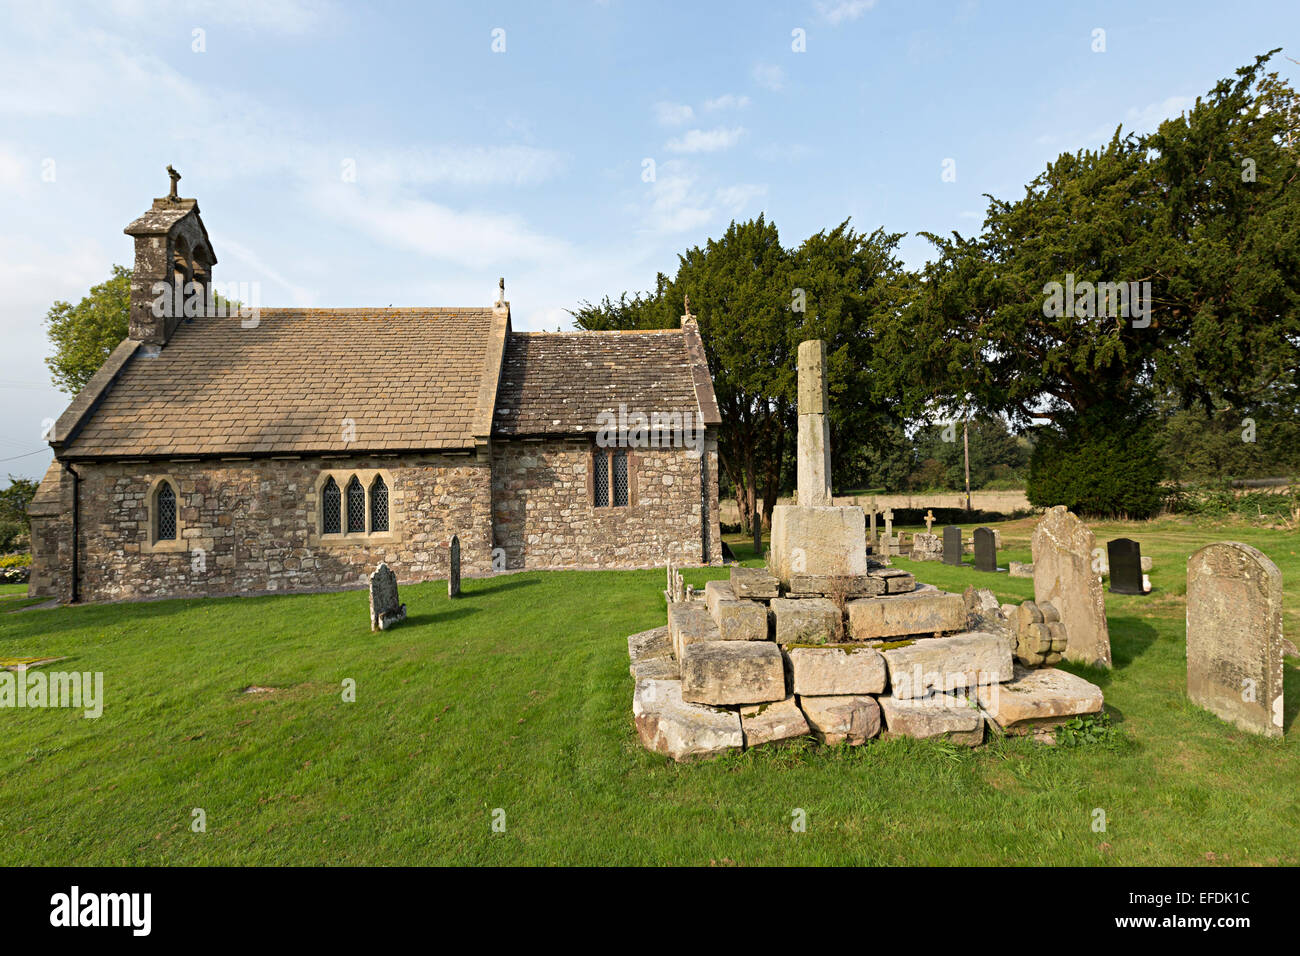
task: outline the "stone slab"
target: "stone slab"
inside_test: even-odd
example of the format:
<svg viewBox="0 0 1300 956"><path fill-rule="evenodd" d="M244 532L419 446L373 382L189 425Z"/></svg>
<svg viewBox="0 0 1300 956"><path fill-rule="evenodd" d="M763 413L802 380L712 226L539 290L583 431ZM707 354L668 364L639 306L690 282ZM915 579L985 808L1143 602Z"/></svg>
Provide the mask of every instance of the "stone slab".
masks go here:
<svg viewBox="0 0 1300 956"><path fill-rule="evenodd" d="M830 599L812 597L795 599L778 598L770 602L775 641L781 644L824 644L832 642L840 636L837 625L841 618L840 611Z"/></svg>
<svg viewBox="0 0 1300 956"><path fill-rule="evenodd" d="M901 647L886 649L882 652L888 669L890 692L897 699L926 697L931 691L948 692L1011 680L1014 672L1010 642L1003 636L982 632L970 632L946 637L920 639Z"/></svg>
<svg viewBox="0 0 1300 956"><path fill-rule="evenodd" d="M712 756L744 747L744 739L740 716L736 713L690 703L683 700L680 681L648 679L636 682L633 703L634 722L643 747L680 761Z"/></svg>
<svg viewBox="0 0 1300 956"><path fill-rule="evenodd" d="M635 660L630 664L629 669L632 676L635 680L652 679L680 680L680 668L676 660L671 657Z"/></svg>
<svg viewBox="0 0 1300 956"><path fill-rule="evenodd" d="M685 647L692 643L703 641L717 641L721 639L718 628L704 603L700 602L684 602L668 605L668 624L670 641L676 658L680 661Z"/></svg>
<svg viewBox="0 0 1300 956"><path fill-rule="evenodd" d="M779 582L773 575L761 568L750 568L734 564L730 570L730 585L735 599L769 599L779 596Z"/></svg>
<svg viewBox="0 0 1300 956"><path fill-rule="evenodd" d="M799 705L805 716L812 731L822 743L833 745L842 743L857 746L879 735L881 725L880 708L873 696L843 695L797 697Z"/></svg>
<svg viewBox="0 0 1300 956"><path fill-rule="evenodd" d="M1013 735L1030 734L1064 722L1074 716L1099 712L1104 703L1101 689L1083 678L1056 668L1028 669L1016 666L1013 679L1005 683L977 688L976 696L982 708L1005 733Z"/></svg>
<svg viewBox="0 0 1300 956"><path fill-rule="evenodd" d="M761 641L769 638L768 606L752 600L720 600L715 602L712 615L718 627L720 640L728 640Z"/></svg>
<svg viewBox="0 0 1300 956"><path fill-rule="evenodd" d="M629 657L631 661L648 660L671 657L672 653L672 647L667 626L661 626L641 632L629 636L627 640Z"/></svg>
<svg viewBox="0 0 1300 956"><path fill-rule="evenodd" d="M740 716L746 748L770 744L776 744L806 736L812 732L804 714L797 705L794 697L790 696L781 701L742 709Z"/></svg>
<svg viewBox="0 0 1300 956"><path fill-rule="evenodd" d="M789 597L829 597L842 591L847 599L876 596L885 593L887 580L873 573L866 574L849 576L802 574L793 574L787 592Z"/></svg>
<svg viewBox="0 0 1300 956"><path fill-rule="evenodd" d="M793 647L786 652L786 658L789 663L794 693L801 696L822 696L878 694L884 691L887 681L885 661L879 652L859 644L839 644L823 647Z"/></svg>
<svg viewBox="0 0 1300 956"><path fill-rule="evenodd" d="M685 647L681 658L682 696L685 701L715 706L725 706L783 700L787 696L783 658L775 643L763 641L712 641L692 643Z"/></svg>
<svg viewBox="0 0 1300 956"><path fill-rule="evenodd" d="M963 630L967 624L967 612L962 596L936 590L932 591L921 590L910 593L849 601L847 605L850 635L855 641L938 633Z"/></svg>
<svg viewBox="0 0 1300 956"><path fill-rule="evenodd" d="M713 580L706 583L704 592L705 596L705 602L711 613L716 615L716 605L719 601L728 600L737 600L729 580Z"/></svg>
<svg viewBox="0 0 1300 956"><path fill-rule="evenodd" d="M773 509L770 551L771 571L785 585L789 585L794 574L860 575L867 572L864 511L858 507L805 507L779 504Z"/></svg>
<svg viewBox="0 0 1300 956"><path fill-rule="evenodd" d="M965 695L933 693L921 698L898 699L892 696L878 697L884 724L883 738L910 737L918 739L943 738L955 744L974 747L982 743L984 738L984 718L980 710Z"/></svg>

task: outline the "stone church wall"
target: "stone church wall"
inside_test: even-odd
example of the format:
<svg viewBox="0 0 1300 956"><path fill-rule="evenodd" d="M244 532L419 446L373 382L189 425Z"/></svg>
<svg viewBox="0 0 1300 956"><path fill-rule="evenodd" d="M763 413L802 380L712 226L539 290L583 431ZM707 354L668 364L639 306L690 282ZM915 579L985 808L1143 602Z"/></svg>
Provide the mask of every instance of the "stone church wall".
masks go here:
<svg viewBox="0 0 1300 956"><path fill-rule="evenodd" d="M187 463L80 464L80 601L334 589L361 585L379 561L386 561L403 583L446 577L448 566L448 542L453 533L460 535L464 574L487 572L491 566L490 472L486 456L415 456ZM326 472L342 479L355 471L365 485L376 472L384 476L389 489L390 533L330 540L320 535L319 490ZM177 495L178 541L150 543L151 496L163 477L172 481Z"/></svg>
<svg viewBox="0 0 1300 956"><path fill-rule="evenodd" d="M493 441L493 505L495 540L507 568L637 568L661 565L671 546L678 562L720 563L716 438L707 436L702 457L693 457L681 448L632 450L630 505L623 507L597 507L592 504L591 473L592 441L562 439ZM701 492L702 468L707 502Z"/></svg>

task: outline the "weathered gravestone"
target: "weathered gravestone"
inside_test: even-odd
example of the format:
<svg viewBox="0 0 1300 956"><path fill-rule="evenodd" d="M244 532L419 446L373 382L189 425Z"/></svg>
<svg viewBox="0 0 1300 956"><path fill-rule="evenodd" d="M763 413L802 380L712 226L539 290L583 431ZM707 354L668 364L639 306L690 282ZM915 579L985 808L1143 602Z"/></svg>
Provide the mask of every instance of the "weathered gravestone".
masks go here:
<svg viewBox="0 0 1300 956"><path fill-rule="evenodd" d="M979 527L974 532L974 543L975 565L976 570L987 572L997 572L996 540L993 530L986 527Z"/></svg>
<svg viewBox="0 0 1300 956"><path fill-rule="evenodd" d="M380 563L369 579L370 616L372 631L387 630L406 619L406 605L399 603L398 589L395 575L386 563Z"/></svg>
<svg viewBox="0 0 1300 956"><path fill-rule="evenodd" d="M1092 568L1092 556L1095 540L1092 530L1064 506L1056 506L1045 512L1035 529L1031 542L1035 601L1049 603L1056 608L1065 627L1068 642L1065 656L1067 660L1108 668L1112 663L1101 578Z"/></svg>
<svg viewBox="0 0 1300 956"><path fill-rule="evenodd" d="M954 526L946 526L943 533L943 563L950 565L958 566L962 564L962 533L960 527Z"/></svg>
<svg viewBox="0 0 1300 956"><path fill-rule="evenodd" d="M461 586L461 552L459 539L457 535L453 535L450 544L450 556L448 586L448 593L450 599L459 596Z"/></svg>
<svg viewBox="0 0 1300 956"><path fill-rule="evenodd" d="M1110 581L1109 590L1113 593L1129 595L1145 594L1141 564L1140 544L1133 539L1121 538L1107 542L1107 553Z"/></svg>
<svg viewBox="0 0 1300 956"><path fill-rule="evenodd" d="M1232 541L1209 544L1189 556L1187 574L1187 689L1191 701L1243 729L1271 737L1283 736L1282 586L1280 570L1267 556L1251 546Z"/></svg>

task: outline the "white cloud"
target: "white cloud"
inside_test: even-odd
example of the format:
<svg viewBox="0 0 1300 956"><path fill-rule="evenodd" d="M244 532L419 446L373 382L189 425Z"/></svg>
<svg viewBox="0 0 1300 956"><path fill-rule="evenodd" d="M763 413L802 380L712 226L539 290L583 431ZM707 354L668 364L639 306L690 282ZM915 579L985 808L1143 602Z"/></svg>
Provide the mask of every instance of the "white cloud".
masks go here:
<svg viewBox="0 0 1300 956"><path fill-rule="evenodd" d="M843 22L857 19L876 5L876 0L840 0L834 3L818 2L815 5L820 16L831 25L838 25Z"/></svg>
<svg viewBox="0 0 1300 956"><path fill-rule="evenodd" d="M358 175L393 183L424 184L448 184L460 186L510 185L515 186L534 185L553 178L567 165L567 158L556 151L524 146L448 146L423 149L392 151L357 156Z"/></svg>
<svg viewBox="0 0 1300 956"><path fill-rule="evenodd" d="M669 126L677 126L690 122L694 117L694 109L689 105L662 101L655 104L654 108L657 121L662 125Z"/></svg>
<svg viewBox="0 0 1300 956"><path fill-rule="evenodd" d="M774 91L779 91L783 89L785 84L785 74L782 67L769 64L758 64L753 68L752 75L755 82L764 88Z"/></svg>
<svg viewBox="0 0 1300 956"><path fill-rule="evenodd" d="M691 129L682 136L669 140L666 147L671 151L681 153L713 152L729 148L737 142L744 133L743 127L724 128L720 127L709 130Z"/></svg>
<svg viewBox="0 0 1300 956"><path fill-rule="evenodd" d="M1176 95L1140 108L1132 107L1126 111L1125 126L1128 131L1146 132L1155 130L1163 120L1175 117L1194 106L1196 98Z"/></svg>
<svg viewBox="0 0 1300 956"><path fill-rule="evenodd" d="M771 162L791 162L801 160L813 154L814 150L806 144L798 143L768 143L759 147L755 152L759 159Z"/></svg>
<svg viewBox="0 0 1300 956"><path fill-rule="evenodd" d="M703 227L713 220L715 212L708 202L706 194L696 187L696 178L681 161L669 160L659 165L657 177L652 187L652 197L650 205L644 216L645 228L652 233L670 235Z"/></svg>
<svg viewBox="0 0 1300 956"><path fill-rule="evenodd" d="M705 101L703 105L704 109L710 111L729 109L742 109L748 106L750 102L749 97L728 93Z"/></svg>
<svg viewBox="0 0 1300 956"><path fill-rule="evenodd" d="M312 190L306 197L323 216L360 230L372 239L434 259L474 269L489 270L493 267L522 262L559 261L571 253L568 244L561 240L535 233L517 216L487 212L455 210L443 205L414 197L392 195L361 189L360 185L340 182Z"/></svg>
<svg viewBox="0 0 1300 956"><path fill-rule="evenodd" d="M737 215L751 205L753 200L766 195L768 186L759 184L738 184L720 188L716 191L715 196L719 204L727 208L732 215Z"/></svg>

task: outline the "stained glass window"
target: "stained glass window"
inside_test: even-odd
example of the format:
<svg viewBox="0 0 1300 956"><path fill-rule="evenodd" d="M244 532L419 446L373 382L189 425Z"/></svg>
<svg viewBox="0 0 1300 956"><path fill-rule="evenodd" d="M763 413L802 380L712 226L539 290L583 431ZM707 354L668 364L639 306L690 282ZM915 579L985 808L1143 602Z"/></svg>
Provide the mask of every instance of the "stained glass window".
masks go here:
<svg viewBox="0 0 1300 956"><path fill-rule="evenodd" d="M175 540L177 535L176 510L176 500L174 491L168 482L162 482L157 492L155 511L156 521L156 540Z"/></svg>
<svg viewBox="0 0 1300 956"><path fill-rule="evenodd" d="M609 505L609 489L608 456L605 450L597 447L593 456L593 504L597 507L603 507Z"/></svg>
<svg viewBox="0 0 1300 956"><path fill-rule="evenodd" d="M372 483L370 493L371 532L387 532L389 527L388 489L382 477L377 475Z"/></svg>
<svg viewBox="0 0 1300 956"><path fill-rule="evenodd" d="M357 477L353 475L347 486L347 533L365 533L365 492Z"/></svg>
<svg viewBox="0 0 1300 956"><path fill-rule="evenodd" d="M322 500L323 534L336 534L341 532L341 501L340 490L334 479L330 477L322 488Z"/></svg>
<svg viewBox="0 0 1300 956"><path fill-rule="evenodd" d="M629 502L628 462L626 450L619 449L613 452L613 505L618 507L627 506Z"/></svg>

